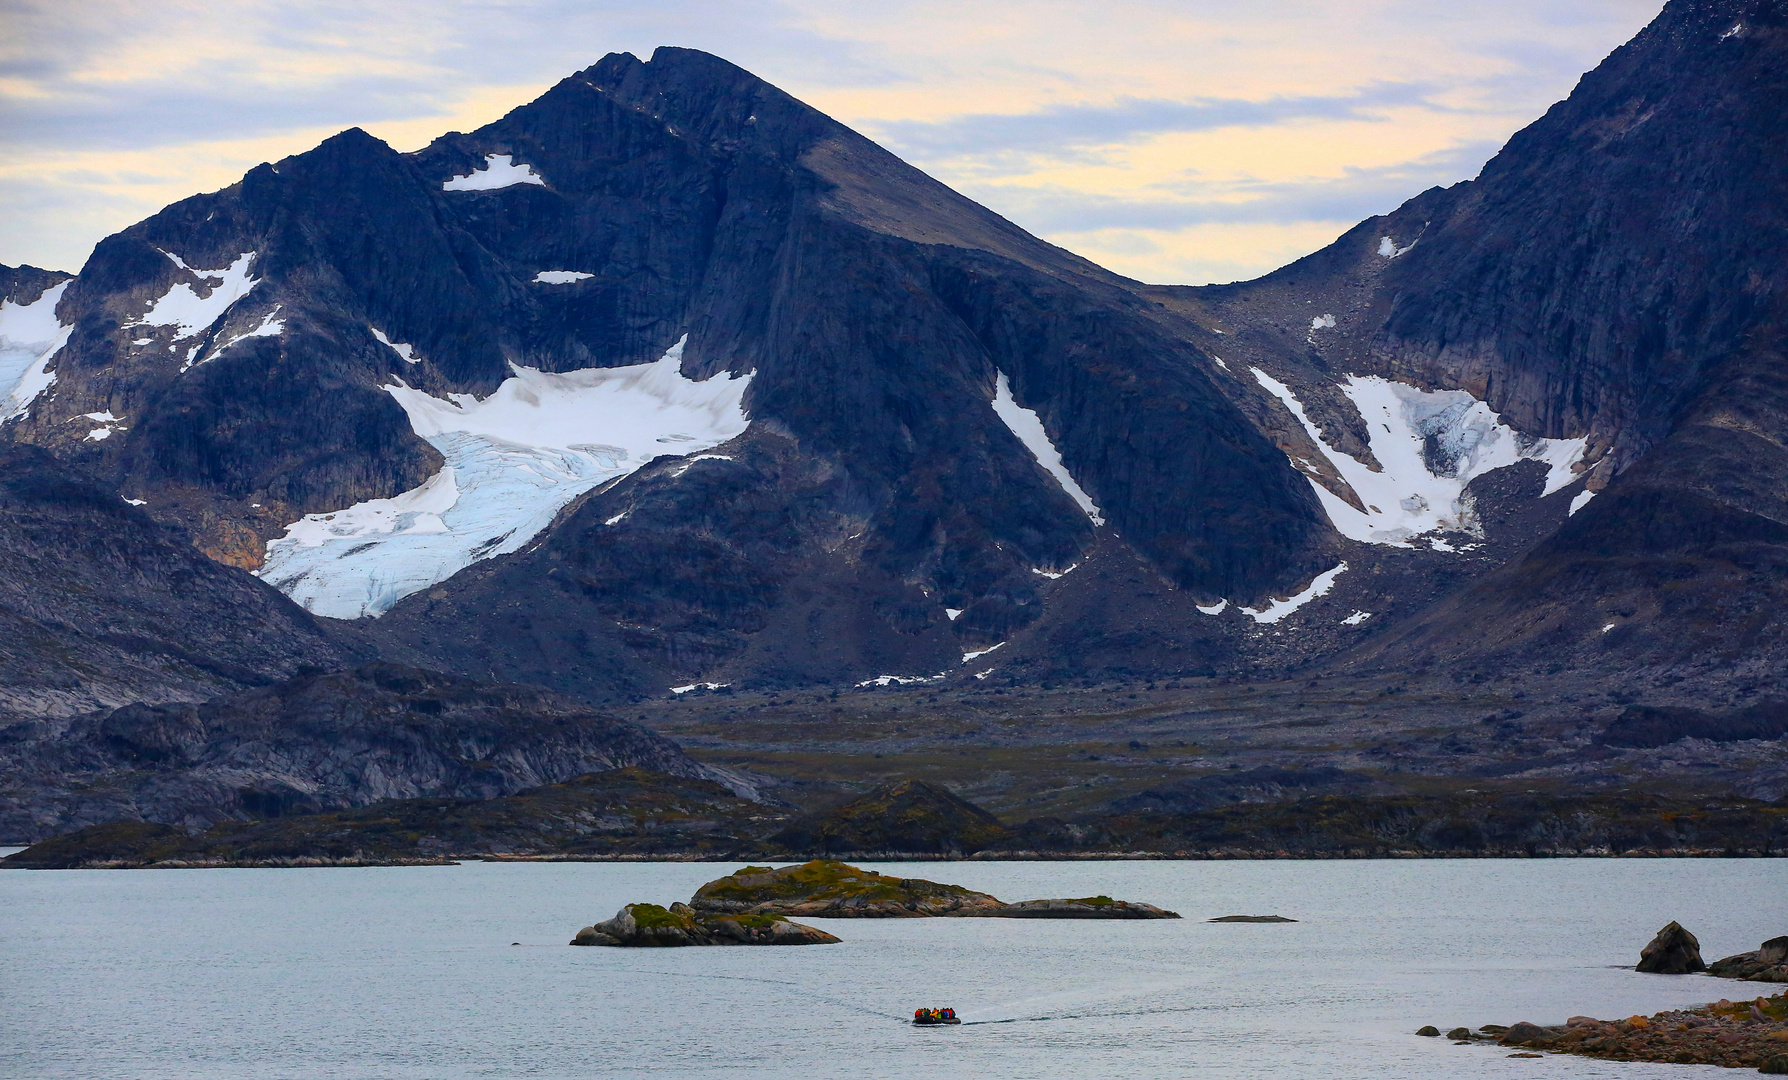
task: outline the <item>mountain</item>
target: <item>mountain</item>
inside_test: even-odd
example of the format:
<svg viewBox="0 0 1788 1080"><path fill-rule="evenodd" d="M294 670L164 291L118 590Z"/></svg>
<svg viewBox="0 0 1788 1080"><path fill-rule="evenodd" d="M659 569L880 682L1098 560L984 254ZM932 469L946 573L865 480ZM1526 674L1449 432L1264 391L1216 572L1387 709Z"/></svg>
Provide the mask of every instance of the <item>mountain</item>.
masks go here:
<svg viewBox="0 0 1788 1080"><path fill-rule="evenodd" d="M1788 91L1788 7L1778 2L1679 1L1583 80L1570 97L1513 138L1475 181L1422 194L1388 217L1365 222L1328 248L1259 281L1221 289L1169 290L1178 302L1249 328L1237 340L1278 360L1289 381L1320 388L1358 375L1468 391L1528 435L1584 439L1587 479L1564 525L1478 583L1398 626L1356 662L1395 671L1439 667L1475 674L1582 672L1664 688L1686 682L1751 695L1788 661L1781 618L1788 519L1788 396L1781 375L1788 275L1788 176L1772 164L1788 147L1788 121L1775 105ZM1324 430L1359 439L1358 417L1321 413ZM1291 341L1316 307L1336 322Z"/></svg>
<svg viewBox="0 0 1788 1080"><path fill-rule="evenodd" d="M108 484L217 562L253 573L323 619L334 639L399 662L612 701L707 689L1236 675L1260 678L1316 668L1478 679L1619 678L1663 699L1691 692L1732 708L1781 667L1784 412L1778 376L1784 245L1781 100L1788 7L1779 0L1677 0L1468 182L1430 191L1258 282L1194 288L1132 282L1035 238L745 71L691 49L607 57L494 123L405 155L354 129L105 239L76 278L10 270L0 317L13 375L4 432Z"/></svg>
<svg viewBox="0 0 1788 1080"><path fill-rule="evenodd" d="M533 687L490 684L377 662L332 674L307 673L274 685L193 705L133 705L62 719L21 722L0 730L7 751L0 763L0 836L32 839L117 820L175 823L192 830L221 822L350 809L387 799L489 799L610 770L638 767L666 777L724 783L736 793L755 796L747 784L694 762L675 743L631 723Z"/></svg>

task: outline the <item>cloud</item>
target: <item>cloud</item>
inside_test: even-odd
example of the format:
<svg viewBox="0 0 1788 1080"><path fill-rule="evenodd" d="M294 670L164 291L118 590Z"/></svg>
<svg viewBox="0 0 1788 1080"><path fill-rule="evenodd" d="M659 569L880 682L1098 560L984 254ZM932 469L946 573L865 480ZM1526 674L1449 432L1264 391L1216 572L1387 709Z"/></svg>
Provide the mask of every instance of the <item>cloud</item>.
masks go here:
<svg viewBox="0 0 1788 1080"><path fill-rule="evenodd" d="M1443 108L1428 99L1435 87L1415 84L1381 82L1351 93L1326 96L1277 97L1258 101L1236 98L1207 98L1184 101L1126 98L1109 105L1063 104L1018 114L972 114L934 122L894 122L871 125L871 131L890 148L920 160L1024 152L1066 157L1075 150L1125 143L1165 133L1215 130L1230 127L1265 127L1300 120L1385 120L1388 107L1416 105L1432 109Z"/></svg>
<svg viewBox="0 0 1788 1080"><path fill-rule="evenodd" d="M971 194L999 212L1037 232L1056 236L1113 229L1176 230L1198 225L1270 222L1355 222L1390 211L1422 191L1435 186L1445 186L1476 175L1498 146L1490 142L1452 148L1394 165L1371 168L1348 167L1340 177L1273 181L1252 179L1221 185L1158 185L1144 197L1080 191L1054 186L1029 187L1015 184L969 185Z"/></svg>

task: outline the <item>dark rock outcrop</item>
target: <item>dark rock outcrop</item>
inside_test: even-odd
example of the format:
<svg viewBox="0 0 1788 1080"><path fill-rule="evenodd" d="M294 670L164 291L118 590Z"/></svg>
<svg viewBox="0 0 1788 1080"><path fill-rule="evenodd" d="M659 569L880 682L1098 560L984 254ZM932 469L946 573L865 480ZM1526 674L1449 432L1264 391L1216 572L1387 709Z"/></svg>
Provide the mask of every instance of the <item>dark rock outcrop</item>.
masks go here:
<svg viewBox="0 0 1788 1080"><path fill-rule="evenodd" d="M1767 940L1756 950L1727 957L1708 965L1707 970L1712 976L1760 982L1788 983L1788 935Z"/></svg>
<svg viewBox="0 0 1788 1080"><path fill-rule="evenodd" d="M668 909L651 903L628 904L612 918L582 929L569 944L584 946L669 947L743 945L801 945L839 943L839 937L776 915L701 913L682 903L672 903Z"/></svg>
<svg viewBox="0 0 1788 1080"><path fill-rule="evenodd" d="M1706 971L1707 967L1700 955L1698 939L1677 922L1672 921L1659 931L1651 942L1645 946L1635 970L1643 973L1682 974Z"/></svg>
<svg viewBox="0 0 1788 1080"><path fill-rule="evenodd" d="M90 824L133 818L192 826L363 806L383 799L420 797L490 798L603 770L637 766L678 777L710 780L714 775L661 735L537 688L486 683L382 662L334 674L312 674L198 705L138 705L35 725L15 734L11 751L0 764L0 835L30 841Z"/></svg>

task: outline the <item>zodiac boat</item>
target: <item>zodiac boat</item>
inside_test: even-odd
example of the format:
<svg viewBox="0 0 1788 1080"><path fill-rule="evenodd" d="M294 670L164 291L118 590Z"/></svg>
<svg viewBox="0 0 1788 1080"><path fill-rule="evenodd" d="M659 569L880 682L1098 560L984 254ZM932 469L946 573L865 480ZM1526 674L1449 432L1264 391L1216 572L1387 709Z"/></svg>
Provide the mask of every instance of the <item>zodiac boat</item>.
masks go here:
<svg viewBox="0 0 1788 1080"><path fill-rule="evenodd" d="M951 1008L922 1008L915 1011L912 1023L916 1026L935 1026L958 1025L962 1023Z"/></svg>

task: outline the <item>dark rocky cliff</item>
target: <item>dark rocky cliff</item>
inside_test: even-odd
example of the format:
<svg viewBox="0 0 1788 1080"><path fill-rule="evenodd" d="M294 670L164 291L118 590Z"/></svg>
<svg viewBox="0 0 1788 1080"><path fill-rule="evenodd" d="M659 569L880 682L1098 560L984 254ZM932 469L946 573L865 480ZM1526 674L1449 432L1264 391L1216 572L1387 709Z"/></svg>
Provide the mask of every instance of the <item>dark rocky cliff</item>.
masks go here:
<svg viewBox="0 0 1788 1080"><path fill-rule="evenodd" d="M36 838L113 820L146 820L198 828L211 823L358 807L384 799L430 797L487 799L592 773L635 766L670 776L713 781L717 775L688 757L675 743L635 725L533 687L493 685L392 664L374 664L334 674L305 674L270 687L194 705L132 705L70 718L37 720L0 730L7 751L0 761L0 837Z"/></svg>

